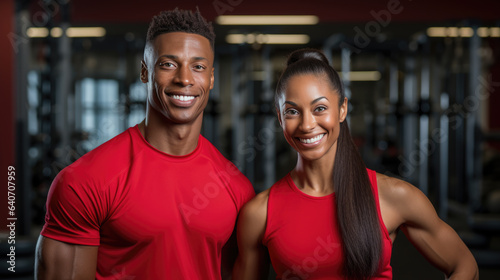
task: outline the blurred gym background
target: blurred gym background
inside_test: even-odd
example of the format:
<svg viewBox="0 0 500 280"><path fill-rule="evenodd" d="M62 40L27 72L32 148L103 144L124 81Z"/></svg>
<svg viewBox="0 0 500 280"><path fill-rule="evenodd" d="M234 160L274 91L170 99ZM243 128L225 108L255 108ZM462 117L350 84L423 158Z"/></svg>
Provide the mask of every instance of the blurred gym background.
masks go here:
<svg viewBox="0 0 500 280"><path fill-rule="evenodd" d="M326 1L200 0L142 1L54 0L2 0L0 4L0 59L2 63L0 112L2 123L2 136L0 140L2 177L6 186L8 165L16 169L16 273L8 271L8 227L0 227L0 279L32 279L35 242L44 221L46 195L52 180L60 170L87 152L142 120L145 114L146 89L138 78L147 28L150 18L161 11L177 7L194 10L197 6L203 15L214 24L216 34L215 59L216 83L205 111L203 134L250 179L258 193L267 188L294 167L295 155L283 138L273 108L274 88L289 52L302 47L312 47L324 50L336 70L342 75L350 102L349 120L353 136L368 167L382 173L403 178L421 189L431 200L440 216L457 231L475 255L480 268L481 279L500 279L500 108L500 3L495 0L469 1L393 0ZM424 260L401 233L394 244L393 257L394 279L444 279L443 275ZM1 190L0 224L5 224L8 217L8 200L6 187Z"/></svg>

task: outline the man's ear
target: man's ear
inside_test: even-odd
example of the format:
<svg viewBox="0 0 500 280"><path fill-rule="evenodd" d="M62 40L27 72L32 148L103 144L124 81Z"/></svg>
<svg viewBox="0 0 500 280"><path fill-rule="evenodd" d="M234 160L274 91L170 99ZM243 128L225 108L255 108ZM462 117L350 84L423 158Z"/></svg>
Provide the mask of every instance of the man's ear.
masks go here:
<svg viewBox="0 0 500 280"><path fill-rule="evenodd" d="M212 68L210 80L210 90L212 90L214 85L214 68Z"/></svg>
<svg viewBox="0 0 500 280"><path fill-rule="evenodd" d="M341 106L340 105L340 109L339 116L340 122L343 122L345 119L347 115L348 109L348 101L347 97L345 97Z"/></svg>
<svg viewBox="0 0 500 280"><path fill-rule="evenodd" d="M144 60L142 60L141 63L141 67L140 78L143 83L147 83L148 81L148 71L147 66Z"/></svg>

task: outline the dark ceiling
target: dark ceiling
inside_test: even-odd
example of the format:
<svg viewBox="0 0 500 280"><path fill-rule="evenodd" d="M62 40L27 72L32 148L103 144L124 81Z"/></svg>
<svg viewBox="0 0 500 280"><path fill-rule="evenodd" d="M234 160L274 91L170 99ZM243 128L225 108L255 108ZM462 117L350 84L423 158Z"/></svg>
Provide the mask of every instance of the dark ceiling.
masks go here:
<svg viewBox="0 0 500 280"><path fill-rule="evenodd" d="M371 0L317 1L313 0L307 1L226 0L211 0L207 1L195 0L146 0L138 1L102 0L71 0L71 18L74 23L99 23L110 22L133 23L148 22L151 17L160 11L177 7L185 9L194 9L198 7L204 16L210 20L214 20L216 16L221 14L234 15L265 14L289 14L293 15L308 14L317 15L322 23L335 22L360 22L374 20L373 14L383 10L400 11L391 14L391 20L401 22L434 22L453 21L465 19L476 19L484 21L493 21L500 20L500 1L496 0L466 1L440 0L389 0L375 1ZM53 0L57 2L69 0Z"/></svg>
<svg viewBox="0 0 500 280"><path fill-rule="evenodd" d="M394 0L372 1L368 0L334 1L279 1L249 0L211 0L207 1L195 0L144 0L138 1L102 0L50 0L52 10L56 11L53 17L55 24L60 21L62 12L58 11L58 3L69 3L68 17L71 24L77 26L104 26L107 31L107 38L123 38L127 34L128 38L139 39L144 38L150 18L161 11L178 7L184 9L199 9L208 20L214 21L218 15L316 15L319 19L319 24L310 26L225 26L215 25L217 44L223 44L227 33L305 33L311 37L310 45L322 45L329 36L340 33L351 39L361 30L366 30L368 24L373 23L381 29L369 40L376 41L409 41L416 34L423 32L430 26L468 26L476 24L483 26L500 26L500 0L467 1L437 0ZM35 15L39 11L44 11L40 1L30 1L31 14Z"/></svg>

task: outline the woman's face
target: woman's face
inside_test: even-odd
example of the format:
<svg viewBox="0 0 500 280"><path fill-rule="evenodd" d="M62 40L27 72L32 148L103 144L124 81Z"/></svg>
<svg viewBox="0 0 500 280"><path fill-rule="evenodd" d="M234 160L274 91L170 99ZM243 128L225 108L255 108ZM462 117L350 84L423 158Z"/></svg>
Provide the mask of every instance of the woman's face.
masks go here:
<svg viewBox="0 0 500 280"><path fill-rule="evenodd" d="M280 123L285 137L288 143L298 152L299 156L306 160L316 160L322 158L326 155L335 156L337 141L339 135L340 125L345 119L347 111L347 98L344 99L341 106L339 108L339 95L336 90L332 89L325 77L309 74L295 76L289 79L285 93L280 97L278 102L279 110L278 114Z"/></svg>

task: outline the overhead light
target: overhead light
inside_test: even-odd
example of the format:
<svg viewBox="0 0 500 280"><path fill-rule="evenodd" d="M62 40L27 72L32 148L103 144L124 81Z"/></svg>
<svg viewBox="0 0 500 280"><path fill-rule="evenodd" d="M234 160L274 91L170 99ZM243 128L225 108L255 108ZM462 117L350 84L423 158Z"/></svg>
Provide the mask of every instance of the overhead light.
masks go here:
<svg viewBox="0 0 500 280"><path fill-rule="evenodd" d="M431 27L427 29L427 35L430 37L472 37L474 34L474 29L470 27ZM500 37L500 27L478 27L477 32L478 36L483 37Z"/></svg>
<svg viewBox="0 0 500 280"><path fill-rule="evenodd" d="M472 37L474 34L474 30L472 28L468 27L463 27L458 30L460 38L461 37Z"/></svg>
<svg viewBox="0 0 500 280"><path fill-rule="evenodd" d="M308 35L304 34L230 34L226 36L226 42L232 44L242 44L246 43L251 44L257 43L258 44L307 44L310 39Z"/></svg>
<svg viewBox="0 0 500 280"><path fill-rule="evenodd" d="M105 36L106 32L105 28L99 27L69 27L66 32L67 36L70 37L101 37Z"/></svg>
<svg viewBox="0 0 500 280"><path fill-rule="evenodd" d="M63 34L63 32L62 28L59 27L55 27L51 29L50 34L53 37L57 38L62 36Z"/></svg>
<svg viewBox="0 0 500 280"><path fill-rule="evenodd" d="M69 37L101 37L105 36L106 32L105 28L99 27L70 27L66 29L66 35ZM55 27L50 30L46 28L42 27L43 28L37 27L29 27L26 32L27 36L31 38L42 38L50 36L57 38L63 36L63 29L59 27Z"/></svg>
<svg viewBox="0 0 500 280"><path fill-rule="evenodd" d="M490 30L490 37L500 37L500 27L491 27Z"/></svg>
<svg viewBox="0 0 500 280"><path fill-rule="evenodd" d="M488 37L490 32L489 33L489 29L486 27L481 27L479 28L478 29L478 35L481 37Z"/></svg>
<svg viewBox="0 0 500 280"><path fill-rule="evenodd" d="M349 72L348 73L348 79L351 81L376 81L380 80L382 74L378 71L351 71ZM344 79L343 75L343 72L339 72L339 76Z"/></svg>
<svg viewBox="0 0 500 280"><path fill-rule="evenodd" d="M313 25L317 24L319 20L317 16L311 15L224 15L216 17L216 22L220 25Z"/></svg>
<svg viewBox="0 0 500 280"><path fill-rule="evenodd" d="M26 33L28 37L33 38L41 38L46 37L49 35L49 31L47 28L41 27L31 27L27 29Z"/></svg>
<svg viewBox="0 0 500 280"><path fill-rule="evenodd" d="M474 33L473 29L469 27L464 27L460 28L456 27L431 27L427 29L427 35L430 37L472 37Z"/></svg>

